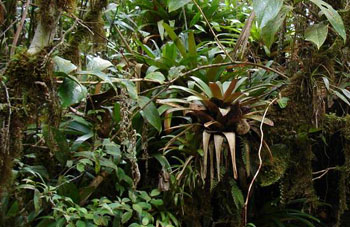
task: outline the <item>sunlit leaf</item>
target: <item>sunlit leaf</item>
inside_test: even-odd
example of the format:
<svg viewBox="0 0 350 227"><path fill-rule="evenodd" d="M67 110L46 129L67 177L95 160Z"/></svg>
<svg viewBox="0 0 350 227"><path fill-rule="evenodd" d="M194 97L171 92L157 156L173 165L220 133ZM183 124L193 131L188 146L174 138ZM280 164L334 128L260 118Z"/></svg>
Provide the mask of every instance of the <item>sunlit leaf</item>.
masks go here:
<svg viewBox="0 0 350 227"><path fill-rule="evenodd" d="M318 24L313 25L306 29L305 34L305 39L312 42L316 45L319 50L325 41L327 37L328 31L328 25L323 23L320 23Z"/></svg>
<svg viewBox="0 0 350 227"><path fill-rule="evenodd" d="M152 72L148 74L147 74L145 78L145 79L149 79L152 80L157 81L162 84L163 82L164 84L165 79L166 79L164 75L160 72Z"/></svg>
<svg viewBox="0 0 350 227"><path fill-rule="evenodd" d="M53 59L53 61L55 65L54 71L57 72L62 72L66 74L68 74L73 71L77 69L77 67L68 60L62 58L57 56L56 55Z"/></svg>
<svg viewBox="0 0 350 227"><path fill-rule="evenodd" d="M278 98L277 102L280 108L282 109L286 108L287 104L288 104L289 98L287 97L283 97L279 99Z"/></svg>
<svg viewBox="0 0 350 227"><path fill-rule="evenodd" d="M90 71L102 71L114 65L109 61L104 59L103 59L99 57L95 57L88 63L87 68L87 70Z"/></svg>
<svg viewBox="0 0 350 227"><path fill-rule="evenodd" d="M330 83L327 77L322 77L323 80L326 88L329 92L330 87Z"/></svg>
<svg viewBox="0 0 350 227"><path fill-rule="evenodd" d="M253 8L256 14L256 18L258 22L259 27L262 28L270 21L275 19L281 9L283 5L283 0L253 0Z"/></svg>
<svg viewBox="0 0 350 227"><path fill-rule="evenodd" d="M125 212L122 216L122 223L124 224L129 221L132 216L132 211L127 211L129 212Z"/></svg>
<svg viewBox="0 0 350 227"><path fill-rule="evenodd" d="M271 47L271 46L275 40L276 34L280 29L283 24L284 21L287 14L292 8L287 6L284 6L276 16L273 20L268 21L265 26L261 29L261 35L266 46L269 50Z"/></svg>
<svg viewBox="0 0 350 227"><path fill-rule="evenodd" d="M168 2L168 6L169 12L172 12L182 7L188 3L192 1L190 0L169 0Z"/></svg>
<svg viewBox="0 0 350 227"><path fill-rule="evenodd" d="M333 27L336 31L344 40L344 43L346 40L346 33L343 21L341 17L335 9L329 4L321 0L309 0L318 6L327 18L332 25Z"/></svg>

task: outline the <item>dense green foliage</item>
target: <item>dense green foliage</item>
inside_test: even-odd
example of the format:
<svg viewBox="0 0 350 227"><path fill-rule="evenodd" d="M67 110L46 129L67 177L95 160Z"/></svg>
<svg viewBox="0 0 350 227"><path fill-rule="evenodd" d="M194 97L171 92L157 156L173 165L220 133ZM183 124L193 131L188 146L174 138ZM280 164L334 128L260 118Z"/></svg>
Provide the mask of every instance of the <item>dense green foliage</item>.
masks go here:
<svg viewBox="0 0 350 227"><path fill-rule="evenodd" d="M346 213L348 202L350 167L350 120L348 114L350 103L349 79L350 71L350 3L346 0L79 0L40 0L32 1L0 0L0 128L0 226L131 226L252 226L347 226Z"/></svg>

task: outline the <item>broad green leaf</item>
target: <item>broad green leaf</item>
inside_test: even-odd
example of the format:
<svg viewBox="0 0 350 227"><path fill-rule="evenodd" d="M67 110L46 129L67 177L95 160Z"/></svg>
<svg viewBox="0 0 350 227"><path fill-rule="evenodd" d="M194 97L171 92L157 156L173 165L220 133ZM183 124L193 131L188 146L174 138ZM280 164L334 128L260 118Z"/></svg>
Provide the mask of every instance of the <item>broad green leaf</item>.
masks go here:
<svg viewBox="0 0 350 227"><path fill-rule="evenodd" d="M231 181L231 186L232 184L231 191L231 195L234 200L234 202L236 206L237 209L241 209L243 207L244 203L244 197L242 192L240 188L238 187L236 182L235 181Z"/></svg>
<svg viewBox="0 0 350 227"><path fill-rule="evenodd" d="M11 206L8 211L6 215L8 218L16 216L16 214L17 214L19 210L18 201L15 201Z"/></svg>
<svg viewBox="0 0 350 227"><path fill-rule="evenodd" d="M183 71L186 67L182 65L180 66L175 67L177 66L175 66L171 67L168 73L168 80L172 80L182 75L182 69Z"/></svg>
<svg viewBox="0 0 350 227"><path fill-rule="evenodd" d="M309 0L318 6L325 15L336 31L344 40L344 43L346 40L346 33L343 21L341 17L335 9L329 4L321 0Z"/></svg>
<svg viewBox="0 0 350 227"><path fill-rule="evenodd" d="M275 40L276 33L278 32L284 21L287 14L292 8L287 6L284 6L280 11L276 17L272 20L268 21L265 26L261 29L261 35L264 42L267 48L269 49L272 47L271 46Z"/></svg>
<svg viewBox="0 0 350 227"><path fill-rule="evenodd" d="M142 225L144 225L145 226L149 224L149 218L148 217L144 217L142 220Z"/></svg>
<svg viewBox="0 0 350 227"><path fill-rule="evenodd" d="M182 7L188 3L192 1L190 0L169 0L168 3L168 8L169 12L172 12Z"/></svg>
<svg viewBox="0 0 350 227"><path fill-rule="evenodd" d="M278 98L277 102L280 108L282 109L286 108L287 104L288 104L289 98L287 97L283 97L279 99Z"/></svg>
<svg viewBox="0 0 350 227"><path fill-rule="evenodd" d="M124 224L129 221L132 216L132 211L131 211L124 213L122 216L122 224Z"/></svg>
<svg viewBox="0 0 350 227"><path fill-rule="evenodd" d="M140 215L141 215L143 210L142 211L142 207L138 204L133 204L132 206L135 211Z"/></svg>
<svg viewBox="0 0 350 227"><path fill-rule="evenodd" d="M323 23L319 23L319 24L312 25L312 26L306 29L305 34L305 39L312 42L316 45L319 50L325 41L327 37L328 31L328 25Z"/></svg>
<svg viewBox="0 0 350 227"><path fill-rule="evenodd" d="M60 97L62 106L64 108L68 107L73 104L79 103L82 100L87 97L87 91L86 87L67 77L63 79L63 84L59 87L58 92L58 96Z"/></svg>
<svg viewBox="0 0 350 227"><path fill-rule="evenodd" d="M103 145L105 148L105 152L108 154L112 155L117 162L119 162L121 158L121 156L120 145L119 145L108 139L104 139L103 144Z"/></svg>
<svg viewBox="0 0 350 227"><path fill-rule="evenodd" d="M253 0L253 8L256 14L256 17L259 27L262 28L270 21L275 19L281 9L283 5L283 0Z"/></svg>
<svg viewBox="0 0 350 227"><path fill-rule="evenodd" d="M153 189L150 194L151 197L154 197L160 195L160 191L157 189Z"/></svg>
<svg viewBox="0 0 350 227"><path fill-rule="evenodd" d="M56 55L53 59L54 65L55 63L55 67L54 71L57 72L62 72L66 74L68 74L73 71L77 69L77 67L68 60L62 58L57 56Z"/></svg>
<svg viewBox="0 0 350 227"><path fill-rule="evenodd" d="M104 59L103 59L99 57L95 57L88 63L87 68L87 70L92 71L102 71L114 65L109 61Z"/></svg>
<svg viewBox="0 0 350 227"><path fill-rule="evenodd" d="M41 202L41 194L37 189L35 190L34 191L34 195L33 199L34 207L36 212L39 212L42 203Z"/></svg>
<svg viewBox="0 0 350 227"><path fill-rule="evenodd" d="M80 220L79 219L76 223L76 226L79 227L86 227L86 226L85 222L84 222Z"/></svg>
<svg viewBox="0 0 350 227"><path fill-rule="evenodd" d="M162 130L161 121L158 110L157 109L155 105L149 98L144 96L140 96L138 102L140 108L142 109L140 113L141 113L142 117L148 122L155 128L160 132Z"/></svg>
<svg viewBox="0 0 350 227"><path fill-rule="evenodd" d="M163 205L164 201L163 203L163 200L159 199L153 199L149 202L152 204L156 206L160 206Z"/></svg>
<svg viewBox="0 0 350 227"><path fill-rule="evenodd" d="M162 84L163 82L164 84L165 79L166 79L164 75L160 72L154 72L147 74L145 78L146 79L148 79L152 80L157 81Z"/></svg>

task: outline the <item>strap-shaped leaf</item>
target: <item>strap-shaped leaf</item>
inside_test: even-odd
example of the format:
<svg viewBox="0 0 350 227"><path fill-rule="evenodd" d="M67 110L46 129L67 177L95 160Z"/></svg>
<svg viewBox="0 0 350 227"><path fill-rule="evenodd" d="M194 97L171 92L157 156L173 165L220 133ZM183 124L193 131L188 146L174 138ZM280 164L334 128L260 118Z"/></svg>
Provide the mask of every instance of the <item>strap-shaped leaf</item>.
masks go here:
<svg viewBox="0 0 350 227"><path fill-rule="evenodd" d="M224 94L223 99L225 100L231 95L235 88L238 81L238 79L233 79L235 80L232 80L230 84L226 90Z"/></svg>
<svg viewBox="0 0 350 227"><path fill-rule="evenodd" d="M185 46L181 40L176 34L173 29L167 23L163 23L163 26L166 31L170 37L175 43L175 44L183 57L187 57L185 56L187 55Z"/></svg>
<svg viewBox="0 0 350 227"><path fill-rule="evenodd" d="M217 86L219 85L213 82L210 82L209 85L211 91L213 95L213 97L214 97L221 100L223 99L222 92L219 86Z"/></svg>
<svg viewBox="0 0 350 227"><path fill-rule="evenodd" d="M259 115L245 115L244 118L255 120L261 122L263 119L263 117ZM274 126L273 120L272 122L270 119L266 118L264 118L264 122L263 123L268 125L270 126Z"/></svg>
<svg viewBox="0 0 350 227"><path fill-rule="evenodd" d="M213 96L212 92L209 86L203 81L197 77L192 76L192 77L190 78L194 80L196 85L210 98Z"/></svg>
<svg viewBox="0 0 350 227"><path fill-rule="evenodd" d="M203 100L208 100L208 98L207 97L192 89L186 87L174 85L173 85L168 88L172 89L176 89L184 91L200 98Z"/></svg>

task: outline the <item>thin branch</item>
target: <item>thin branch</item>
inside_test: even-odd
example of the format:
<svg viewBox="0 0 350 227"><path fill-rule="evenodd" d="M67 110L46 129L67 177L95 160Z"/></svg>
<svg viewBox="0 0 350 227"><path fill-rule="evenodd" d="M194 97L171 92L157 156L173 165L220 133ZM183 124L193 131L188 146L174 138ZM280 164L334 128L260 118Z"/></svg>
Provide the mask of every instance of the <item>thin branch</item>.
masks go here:
<svg viewBox="0 0 350 227"><path fill-rule="evenodd" d="M202 15L204 19L208 25L210 30L213 35L216 42L219 47L230 60L232 62L234 61L232 57L229 54L226 49L222 44L218 38L218 37L212 27L208 20L203 11L199 5L196 1L197 0L192 0L193 2L196 6Z"/></svg>
<svg viewBox="0 0 350 227"><path fill-rule="evenodd" d="M67 35L68 34L73 31L78 23L78 19L77 17L73 24L62 36L59 43L53 47L50 51L45 57L46 59L51 56L56 49L60 46L64 44L65 38Z"/></svg>
<svg viewBox="0 0 350 227"><path fill-rule="evenodd" d="M258 169L253 178L249 186L246 198L244 205L244 211L243 226L246 226L247 223L248 207L249 200L252 188L256 179L259 174L262 167L263 161L262 163L262 158L261 154L263 145L264 139L263 125L269 108L277 99L276 97L274 100L272 100L266 108L260 125L260 129L261 137L259 149L258 153L259 161L259 165Z"/></svg>
<svg viewBox="0 0 350 227"><path fill-rule="evenodd" d="M118 27L119 26L114 25L114 27L118 33L122 41L126 48L129 52L129 53L133 53L132 49L131 48L121 32Z"/></svg>
<svg viewBox="0 0 350 227"><path fill-rule="evenodd" d="M0 35L0 37L5 35L7 31L11 29L20 19L19 18L15 19L8 27L8 28L5 29Z"/></svg>
<svg viewBox="0 0 350 227"><path fill-rule="evenodd" d="M16 47L18 40L23 28L25 20L27 16L28 11L31 0L27 0L27 3L26 1L25 7L20 24L16 32L12 45L10 52L10 57L11 55L12 57L15 52Z"/></svg>
<svg viewBox="0 0 350 227"><path fill-rule="evenodd" d="M335 170L338 168L336 167L328 167L330 168L326 168L326 169L311 173L314 175L321 174L321 175L312 179L312 181L317 180L321 178L325 175L331 170Z"/></svg>

